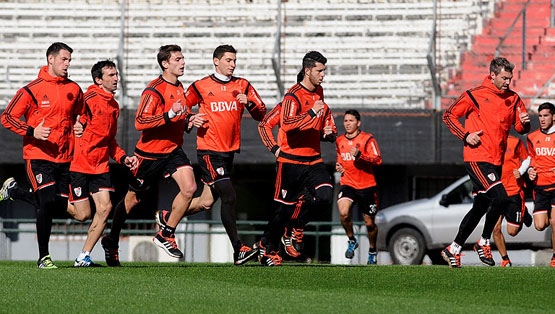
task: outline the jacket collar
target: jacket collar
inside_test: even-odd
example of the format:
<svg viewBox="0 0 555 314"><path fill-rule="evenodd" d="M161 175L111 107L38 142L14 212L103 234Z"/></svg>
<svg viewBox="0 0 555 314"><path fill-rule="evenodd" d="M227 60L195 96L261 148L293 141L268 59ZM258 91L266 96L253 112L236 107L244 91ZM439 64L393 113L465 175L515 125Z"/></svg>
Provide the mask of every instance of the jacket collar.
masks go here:
<svg viewBox="0 0 555 314"><path fill-rule="evenodd" d="M49 74L48 71L48 66L43 66L40 70L38 76L40 78L44 80L45 81L57 83L60 83L68 80L67 78L63 77L55 77Z"/></svg>
<svg viewBox="0 0 555 314"><path fill-rule="evenodd" d="M95 92L102 97L109 100L114 98L114 94L106 91L97 85L95 84L93 84L88 87L87 92L95 91L93 92Z"/></svg>
<svg viewBox="0 0 555 314"><path fill-rule="evenodd" d="M506 91L499 90L491 81L491 76L489 75L487 76L486 76L481 85L489 89L496 94L501 95L508 92L513 92L509 89Z"/></svg>

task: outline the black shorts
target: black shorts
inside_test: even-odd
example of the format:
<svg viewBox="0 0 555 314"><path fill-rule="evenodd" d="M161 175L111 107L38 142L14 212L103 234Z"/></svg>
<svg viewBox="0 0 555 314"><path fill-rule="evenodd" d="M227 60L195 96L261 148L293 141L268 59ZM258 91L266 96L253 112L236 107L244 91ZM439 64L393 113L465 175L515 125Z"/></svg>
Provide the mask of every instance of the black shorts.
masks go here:
<svg viewBox="0 0 555 314"><path fill-rule="evenodd" d="M89 195L96 193L100 191L106 191L113 192L115 191L113 187L111 182L110 173L96 174L88 174L70 171L70 175L71 181L70 190L71 192L69 200L72 203L76 202L80 202L88 200Z"/></svg>
<svg viewBox="0 0 555 314"><path fill-rule="evenodd" d="M533 215L544 213L551 214L551 210L554 205L555 207L555 190L534 189L534 208Z"/></svg>
<svg viewBox="0 0 555 314"><path fill-rule="evenodd" d="M518 227L522 226L523 221L524 213L526 209L524 200L520 194L516 194L518 195L509 196L509 202L506 208L502 211L508 224L513 226Z"/></svg>
<svg viewBox="0 0 555 314"><path fill-rule="evenodd" d="M130 190L137 192L149 189L152 185L156 184L159 179L163 178L167 178L177 171L184 168L192 168L190 161L180 146L166 156L156 159L146 159L138 155L139 165L135 170L130 172L129 185Z"/></svg>
<svg viewBox="0 0 555 314"><path fill-rule="evenodd" d="M486 193L491 188L496 185L502 185L501 178L501 173L502 167L498 166L485 162L465 162L465 167L473 184L473 190L472 192L474 196L478 193Z"/></svg>
<svg viewBox="0 0 555 314"><path fill-rule="evenodd" d="M364 189L356 189L352 187L344 185L340 185L340 191L338 195L338 202L342 200L346 200L358 205L360 211L364 214L370 216L375 216L377 212L378 201L377 196L377 189L375 186Z"/></svg>
<svg viewBox="0 0 555 314"><path fill-rule="evenodd" d="M295 204L300 196L306 191L311 194L315 194L315 190L319 188L326 187L333 188L331 178L323 163L319 163L312 165L293 164L289 163L278 162L277 169L274 199L276 201L287 205L291 205Z"/></svg>
<svg viewBox="0 0 555 314"><path fill-rule="evenodd" d="M203 150L197 151L198 162L202 172L201 176L201 180L206 184L211 185L216 182L222 180L229 179L231 174L234 156L234 152L229 152L223 153Z"/></svg>
<svg viewBox="0 0 555 314"><path fill-rule="evenodd" d="M55 186L57 195L64 197L69 197L69 185L70 181L69 172L70 162L64 163L59 163L43 160L26 160L26 165L27 177L32 187L35 192L41 189L51 186Z"/></svg>

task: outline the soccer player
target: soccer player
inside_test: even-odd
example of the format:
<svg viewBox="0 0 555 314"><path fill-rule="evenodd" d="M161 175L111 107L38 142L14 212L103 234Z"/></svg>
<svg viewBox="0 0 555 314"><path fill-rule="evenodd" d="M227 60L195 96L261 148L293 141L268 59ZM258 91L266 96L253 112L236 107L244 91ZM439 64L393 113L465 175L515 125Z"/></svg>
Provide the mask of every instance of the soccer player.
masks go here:
<svg viewBox="0 0 555 314"><path fill-rule="evenodd" d="M199 113L205 114L208 121L197 130L197 158L202 171L201 179L204 184L202 194L198 197L194 198L186 213L187 216L203 211L210 210L217 198L221 198L221 219L234 251L233 257L235 265L240 265L255 257L257 252L251 248L244 245L238 236L235 211L236 194L230 179L234 155L240 151L240 130L242 114L246 108L253 118L258 121L262 120L266 112L265 105L254 88L246 79L233 76L236 65L236 50L231 45L220 45L213 52L214 73L192 83L187 90L186 97L187 107L199 105ZM167 214L163 211L156 214L157 219L163 225Z"/></svg>
<svg viewBox="0 0 555 314"><path fill-rule="evenodd" d="M504 58L496 57L491 61L489 70L490 74L484 79L481 86L469 90L459 96L444 113L443 120L452 133L462 141L464 146L463 151L465 166L473 184L474 203L472 208L465 216L461 222L458 232L453 242L443 250L441 254L451 268L460 268L460 254L462 247L479 222L482 216L487 215L481 238L473 247L483 264L491 266L495 265L491 252L489 239L503 209L507 206L509 199L501 180L501 168L507 143L507 138L510 128L514 125L516 131L522 135L530 130L530 119L525 107L519 96L509 88L513 75L514 65ZM465 116L465 122L464 126L457 120Z"/></svg>
<svg viewBox="0 0 555 314"><path fill-rule="evenodd" d="M501 267L512 266L512 263L509 258L507 253L504 236L502 232L501 224L504 216L507 221L507 233L513 237L517 235L522 228L523 222L527 226L531 226L532 218L526 208L524 201L524 179L521 175L525 174L530 164L530 158L524 145L520 139L509 134L507 141L507 146L504 157L501 180L509 198L509 202L506 207L502 209L503 214L499 219L493 231L493 237L496 245L502 258Z"/></svg>
<svg viewBox="0 0 555 314"><path fill-rule="evenodd" d="M129 189L125 197L116 207L110 234L102 238L101 243L105 251L105 256L108 266L120 266L118 251L119 236L127 215L141 200L145 193L152 185L157 184L157 179L171 177L177 184L180 190L173 202L171 213L168 218L167 222L155 236L153 242L171 256L177 258L184 257L175 240L175 229L188 206L196 189L196 184L192 167L188 158L182 149L185 128L190 129L194 126L198 127L205 122L201 115L192 115L184 106L186 102L184 88L178 78L183 75L185 63L181 49L178 45L165 45L160 48L156 58L163 72L160 76L148 84L142 94L135 121L136 130L142 131L141 137L136 145L135 154L138 159L138 167L131 172Z"/></svg>
<svg viewBox="0 0 555 314"><path fill-rule="evenodd" d="M91 208L89 200L89 194L91 195L96 207L96 212L88 231L88 235L81 252L74 262L74 267L84 267L99 266L90 259L90 253L101 236L112 207L109 193L114 191L111 181L108 163L110 157L133 170L138 165L137 156L127 156L117 143L115 138L117 131L117 120L119 116L119 106L114 97L118 81L118 73L115 65L111 60L100 61L93 65L91 72L93 83L84 95L85 114L77 121L84 127L83 136L75 138L75 147L70 169L71 187L70 202L73 206L68 206L68 212L77 220L84 221L91 217Z"/></svg>
<svg viewBox="0 0 555 314"><path fill-rule="evenodd" d="M374 221L378 204L376 182L373 167L380 165L382 160L376 139L370 134L360 130L361 121L359 112L355 110L346 110L344 117L345 134L338 137L336 141L337 160L336 169L341 175L340 183L341 185L338 197L338 207L341 222L349 239L345 257L351 260L354 256L354 251L358 246L358 242L353 232L351 213L352 204L357 204L363 215L368 234L369 243L368 264L377 264L376 240L378 232L378 228Z"/></svg>
<svg viewBox="0 0 555 314"><path fill-rule="evenodd" d="M1 117L2 125L23 137L23 157L26 162L27 175L38 200L36 224L39 252L39 258L36 266L41 269L52 269L57 268L52 261L49 251L49 240L51 231L53 215L57 208L66 208L68 203L69 185L69 168L72 157L74 141L73 136L73 128L78 116L83 113L83 94L79 85L67 78L73 50L65 43L55 42L46 50L47 65L41 68L37 79L28 84L19 90L11 101ZM82 130L76 130L74 135L81 136ZM20 120L21 116L25 116L25 121Z"/></svg>
<svg viewBox="0 0 555 314"><path fill-rule="evenodd" d="M531 157L531 165L528 171L529 178L534 182L534 210L533 212L535 228L540 231L545 230L550 224L552 228L552 240L554 253L551 259L550 266L555 268L555 215L553 215L553 209L555 206L555 150L554 146L555 140L555 128L553 119L555 114L555 106L551 103L547 102L540 105L538 108L540 127L539 129L529 134L527 138L529 153Z"/></svg>
<svg viewBox="0 0 555 314"><path fill-rule="evenodd" d="M297 77L297 83L290 88L281 103L280 118L278 135L279 151L274 200L279 203L276 214L267 225L269 237L263 237L257 245L262 252L261 264L268 266L281 266L282 259L279 255L279 241L283 234L287 223L291 220L304 215L309 212L331 204L333 191L330 177L323 163L321 156L320 140L334 142L337 134L331 111L324 101L323 89L320 85L324 79L327 59L320 53L316 51L311 51L304 56L301 70Z"/></svg>

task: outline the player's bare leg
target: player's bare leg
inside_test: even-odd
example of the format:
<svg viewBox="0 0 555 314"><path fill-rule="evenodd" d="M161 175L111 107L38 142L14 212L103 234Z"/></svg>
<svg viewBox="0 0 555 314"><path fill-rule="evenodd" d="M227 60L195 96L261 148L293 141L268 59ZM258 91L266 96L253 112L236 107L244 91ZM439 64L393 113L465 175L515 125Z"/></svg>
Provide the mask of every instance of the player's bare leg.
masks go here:
<svg viewBox="0 0 555 314"><path fill-rule="evenodd" d="M192 199L190 204L188 208L185 213L185 216L189 216L193 215L202 211L206 211L211 209L215 201L215 197L214 197L212 189L208 184L204 184L202 192L200 196Z"/></svg>
<svg viewBox="0 0 555 314"><path fill-rule="evenodd" d="M369 215L363 214L363 219L364 219L367 230L369 242L368 263L369 264L377 264L377 254L376 241L378 233L378 226L375 224L374 217Z"/></svg>
<svg viewBox="0 0 555 314"><path fill-rule="evenodd" d="M172 173L172 178L175 180L179 187L180 191L174 200L172 206L172 210L167 222L168 226L175 228L187 210L193 198L193 195L197 187L192 168L187 167Z"/></svg>
<svg viewBox="0 0 555 314"><path fill-rule="evenodd" d="M352 201L346 199L338 201L338 208L340 216L340 220L343 227L349 239L348 242L348 246L345 255L346 258L351 259L354 257L354 252L358 246L358 242L354 234L352 223L351 210L352 205Z"/></svg>
<svg viewBox="0 0 555 314"><path fill-rule="evenodd" d="M502 259L501 267L512 266L512 263L509 258L507 253L506 246L505 238L502 232L502 223L503 217L500 217L497 223L494 228L493 233L493 237L498 250L500 255Z"/></svg>
<svg viewBox="0 0 555 314"><path fill-rule="evenodd" d="M74 219L83 222L90 218L91 216L91 209L90 204L88 199L83 201L74 203L73 204L68 202L67 211Z"/></svg>

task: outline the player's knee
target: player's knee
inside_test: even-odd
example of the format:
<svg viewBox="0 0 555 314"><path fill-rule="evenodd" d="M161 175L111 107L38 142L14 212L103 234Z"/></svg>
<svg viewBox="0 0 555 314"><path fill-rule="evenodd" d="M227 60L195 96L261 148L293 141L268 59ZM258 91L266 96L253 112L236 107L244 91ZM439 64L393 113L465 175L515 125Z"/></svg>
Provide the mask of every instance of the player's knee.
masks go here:
<svg viewBox="0 0 555 314"><path fill-rule="evenodd" d="M351 215L347 212L340 212L340 218L342 221L346 221L347 222L351 221Z"/></svg>
<svg viewBox="0 0 555 314"><path fill-rule="evenodd" d="M493 232L494 235L500 235L502 233L502 229L501 224L499 224L499 223L495 225Z"/></svg>
<svg viewBox="0 0 555 314"><path fill-rule="evenodd" d="M330 187L324 186L326 187L321 187L316 190L315 201L317 205L324 205L331 204L331 203L333 199L333 191Z"/></svg>
<svg viewBox="0 0 555 314"><path fill-rule="evenodd" d="M235 191L231 190L232 191L226 191L228 192L223 195L221 195L221 199L222 203L227 204L235 204L236 200L236 195Z"/></svg>
<svg viewBox="0 0 555 314"><path fill-rule="evenodd" d="M368 232L375 231L373 230L377 229L377 226L373 220L367 220L369 221L365 221L365 224L367 228Z"/></svg>
<svg viewBox="0 0 555 314"><path fill-rule="evenodd" d="M545 230L547 226L547 224L543 224L545 223L535 221L534 225L536 229L536 230L541 231Z"/></svg>
<svg viewBox="0 0 555 314"><path fill-rule="evenodd" d="M508 228L507 232L510 236L514 237L515 236L519 233L520 229L516 228L512 229L513 228L509 229Z"/></svg>
<svg viewBox="0 0 555 314"><path fill-rule="evenodd" d="M96 214L103 218L108 216L112 209L112 204L110 203L106 203L108 204L103 204L97 207L97 209Z"/></svg>

